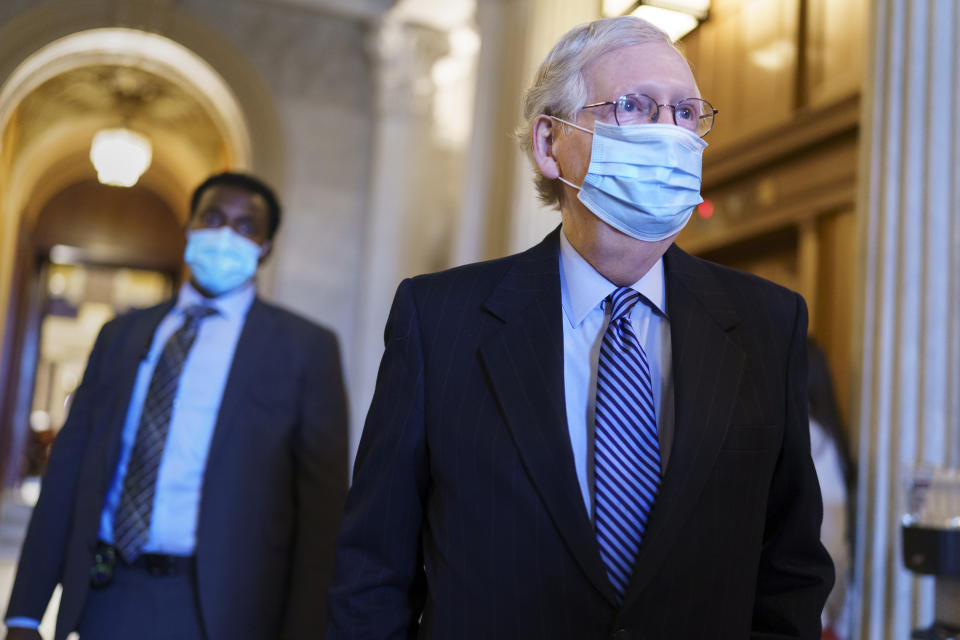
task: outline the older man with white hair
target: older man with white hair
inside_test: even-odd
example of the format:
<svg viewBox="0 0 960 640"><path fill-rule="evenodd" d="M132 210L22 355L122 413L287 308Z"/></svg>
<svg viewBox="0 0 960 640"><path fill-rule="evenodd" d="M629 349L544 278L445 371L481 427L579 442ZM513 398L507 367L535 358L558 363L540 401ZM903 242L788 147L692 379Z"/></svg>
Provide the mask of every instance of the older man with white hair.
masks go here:
<svg viewBox="0 0 960 640"><path fill-rule="evenodd" d="M805 383L806 309L801 296L768 282L691 257L672 244L700 199L701 155L717 112L700 94L689 66L664 33L636 17L598 20L570 30L547 57L527 95L522 139L537 170L540 197L560 208L563 225L526 253L403 281L387 322L385 355L360 445L337 553L328 638L545 639L819 639L821 608L834 578L831 562L819 542L821 499L810 455Z"/></svg>

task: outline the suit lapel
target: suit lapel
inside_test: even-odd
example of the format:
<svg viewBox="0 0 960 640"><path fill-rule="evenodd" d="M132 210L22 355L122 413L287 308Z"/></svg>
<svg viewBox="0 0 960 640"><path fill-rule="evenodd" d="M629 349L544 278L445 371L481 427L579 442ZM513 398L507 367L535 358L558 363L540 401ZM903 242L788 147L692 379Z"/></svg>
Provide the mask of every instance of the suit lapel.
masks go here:
<svg viewBox="0 0 960 640"><path fill-rule="evenodd" d="M485 309L503 321L504 325L482 344L480 354L506 422L529 476L556 525L584 572L611 603L616 601L598 552L592 527L582 499L577 479L565 413L563 370L563 343L559 262L559 231L555 230L541 243L517 258L485 305Z"/></svg>
<svg viewBox="0 0 960 640"><path fill-rule="evenodd" d="M256 297L247 314L234 354L210 446L206 468L205 477L216 477L211 475L224 444L237 423L243 419L245 402L256 383L261 370L260 363L264 361L269 342L262 337L270 335L273 322L269 308Z"/></svg>
<svg viewBox="0 0 960 640"><path fill-rule="evenodd" d="M658 568L676 535L685 526L710 473L725 437L738 389L745 357L741 349L727 333L739 324L738 316L711 271L673 245L665 256L667 308L670 319L676 416L673 449L625 599L624 606L635 600Z"/></svg>

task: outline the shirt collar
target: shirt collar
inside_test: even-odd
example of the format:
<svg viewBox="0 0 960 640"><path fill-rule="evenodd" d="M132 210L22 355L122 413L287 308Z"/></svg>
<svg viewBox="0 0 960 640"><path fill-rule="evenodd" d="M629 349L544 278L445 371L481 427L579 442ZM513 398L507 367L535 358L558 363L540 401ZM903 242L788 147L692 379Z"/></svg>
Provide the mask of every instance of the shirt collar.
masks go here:
<svg viewBox="0 0 960 640"><path fill-rule="evenodd" d="M255 297L255 288L252 282L248 283L215 298L207 298L198 292L189 281L185 281L181 287L175 307L178 311L182 311L191 306L198 305L204 305L214 307L220 315L227 319L234 320L240 320L244 319Z"/></svg>
<svg viewBox="0 0 960 640"><path fill-rule="evenodd" d="M578 327L590 312L601 304L617 287L598 272L572 246L561 228L560 241L561 283L562 303L564 312L572 326ZM630 286L662 315L666 316L665 305L663 260L661 256L642 278Z"/></svg>

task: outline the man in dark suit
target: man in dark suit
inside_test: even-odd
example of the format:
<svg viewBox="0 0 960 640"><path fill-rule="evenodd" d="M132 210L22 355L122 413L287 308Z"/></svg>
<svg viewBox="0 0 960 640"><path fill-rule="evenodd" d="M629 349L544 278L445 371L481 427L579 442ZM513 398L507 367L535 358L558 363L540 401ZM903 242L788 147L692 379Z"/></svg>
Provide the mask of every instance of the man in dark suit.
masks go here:
<svg viewBox="0 0 960 640"><path fill-rule="evenodd" d="M818 540L822 504L809 450L805 387L806 306L798 295L766 281L691 257L672 244L699 201L702 142L717 113L700 96L689 66L663 33L638 18L616 18L577 27L563 37L542 65L527 96L525 144L536 166L541 197L561 209L562 227L525 253L404 281L397 292L386 328L386 348L359 450L340 536L330 602L328 638L537 639L819 639L821 609L832 582L832 566Z"/></svg>
<svg viewBox="0 0 960 640"><path fill-rule="evenodd" d="M192 274L175 299L160 306L123 315L105 325L97 340L65 426L58 435L24 545L6 617L9 640L40 637L35 628L57 583L63 587L55 638L61 640L75 630L86 640L160 638L230 640L314 637L324 623L324 597L332 569L333 546L347 486L346 407L337 342L333 333L255 297L254 273L268 253L280 220L280 208L272 191L257 179L242 174L222 173L208 179L193 193L185 257Z"/></svg>

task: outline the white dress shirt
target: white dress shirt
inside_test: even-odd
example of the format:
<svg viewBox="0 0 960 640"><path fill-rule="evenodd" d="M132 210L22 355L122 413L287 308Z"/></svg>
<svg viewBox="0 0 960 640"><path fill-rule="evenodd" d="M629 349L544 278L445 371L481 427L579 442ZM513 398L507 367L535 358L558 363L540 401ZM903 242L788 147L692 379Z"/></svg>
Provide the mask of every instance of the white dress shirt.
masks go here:
<svg viewBox="0 0 960 640"><path fill-rule="evenodd" d="M587 512L593 515L593 433L597 372L601 342L609 320L602 301L618 288L599 273L576 251L562 232L560 236L560 274L563 320L565 409L577 476ZM641 294L641 302L635 305L630 316L631 325L646 353L651 373L661 452L661 471L666 469L672 442L674 417L670 323L666 311L664 270L661 257L632 288Z"/></svg>

